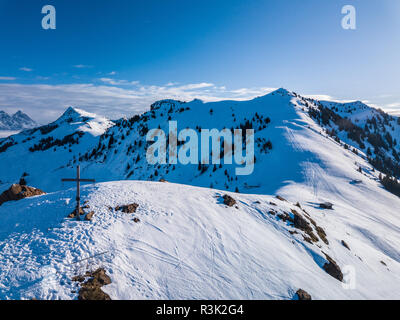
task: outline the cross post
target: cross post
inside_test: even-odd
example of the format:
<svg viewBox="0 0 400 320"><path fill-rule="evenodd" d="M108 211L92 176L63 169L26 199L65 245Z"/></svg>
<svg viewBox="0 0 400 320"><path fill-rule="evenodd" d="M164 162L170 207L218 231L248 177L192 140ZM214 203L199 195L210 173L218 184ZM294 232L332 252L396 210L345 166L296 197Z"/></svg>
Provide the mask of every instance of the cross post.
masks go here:
<svg viewBox="0 0 400 320"><path fill-rule="evenodd" d="M80 167L78 164L77 169L77 178L73 179L68 178L62 179L62 182L76 182L77 184L76 207L76 215L78 222L80 219L80 182L93 182L94 184L95 180L93 179L81 179L80 176Z"/></svg>

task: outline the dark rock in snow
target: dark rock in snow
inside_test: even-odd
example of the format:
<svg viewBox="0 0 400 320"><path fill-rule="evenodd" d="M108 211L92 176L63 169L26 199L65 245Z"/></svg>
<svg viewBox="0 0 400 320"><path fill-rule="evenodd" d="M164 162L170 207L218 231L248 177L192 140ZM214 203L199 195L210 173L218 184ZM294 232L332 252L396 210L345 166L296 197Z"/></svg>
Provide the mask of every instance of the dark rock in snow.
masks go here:
<svg viewBox="0 0 400 320"><path fill-rule="evenodd" d="M351 250L347 243L343 240L342 239L341 243L343 246L349 250Z"/></svg>
<svg viewBox="0 0 400 320"><path fill-rule="evenodd" d="M288 213L284 212L280 214L278 214L278 218L282 219L285 222L290 221L288 222L294 223L294 221Z"/></svg>
<svg viewBox="0 0 400 320"><path fill-rule="evenodd" d="M276 198L281 201L288 201L282 197L278 195L277 194Z"/></svg>
<svg viewBox="0 0 400 320"><path fill-rule="evenodd" d="M90 279L81 285L81 290L80 288L79 293L78 300L112 300L109 296L101 290L101 287L107 285L111 283L111 279L106 273L104 269L100 268L93 272L88 272L83 276L78 276L73 278L72 280L81 282L82 278L90 277Z"/></svg>
<svg viewBox="0 0 400 320"><path fill-rule="evenodd" d="M229 195L225 195L223 196L224 204L230 207L234 206L236 204L236 200L230 196Z"/></svg>
<svg viewBox="0 0 400 320"><path fill-rule="evenodd" d="M292 210L292 212L294 215L294 227L301 230L306 231L312 231L312 229L309 223L298 213L294 210Z"/></svg>
<svg viewBox="0 0 400 320"><path fill-rule="evenodd" d="M75 218L76 216L76 209L75 209L66 217L71 218ZM85 213L81 207L80 206L79 211L80 216L84 215Z"/></svg>
<svg viewBox="0 0 400 320"><path fill-rule="evenodd" d="M307 222L305 218L295 210L291 209L293 210L291 210L294 216L293 223L295 228L299 229L305 232L308 236L309 237L304 237L304 240L310 243L314 242L318 242L318 238L313 232L313 230L309 222Z"/></svg>
<svg viewBox="0 0 400 320"><path fill-rule="evenodd" d="M93 211L89 212L85 217L86 222L87 221L91 221L95 213L93 212L95 211Z"/></svg>
<svg viewBox="0 0 400 320"><path fill-rule="evenodd" d="M139 205L135 203L132 204L120 206L118 206L114 209L117 211L121 211L125 213L135 213Z"/></svg>
<svg viewBox="0 0 400 320"><path fill-rule="evenodd" d="M342 273L340 268L334 260L326 254L324 253L328 261L329 262L324 264L323 269L330 275L340 281L344 280L343 279L343 273Z"/></svg>
<svg viewBox="0 0 400 320"><path fill-rule="evenodd" d="M320 206L321 209L324 209L333 210L333 204L328 202L324 202L326 203L321 203Z"/></svg>
<svg viewBox="0 0 400 320"><path fill-rule="evenodd" d="M24 185L17 184L13 184L9 189L3 192L0 196L0 205L8 201L14 201L39 195L41 195L45 194L45 192L39 189L32 187Z"/></svg>
<svg viewBox="0 0 400 320"><path fill-rule="evenodd" d="M329 240L328 242L327 236L323 228L319 226L316 226L316 230L318 235L323 242L328 245L329 245Z"/></svg>
<svg viewBox="0 0 400 320"><path fill-rule="evenodd" d="M107 275L105 270L102 268L100 268L93 272L88 272L87 271L86 276L92 277L94 281L99 283L102 286L106 285L111 284L111 280L109 276Z"/></svg>
<svg viewBox="0 0 400 320"><path fill-rule="evenodd" d="M88 285L84 285L79 291L79 294L78 299L81 300L90 300L94 301L97 300L101 301L106 300L111 300L111 299L108 294L102 291L100 287Z"/></svg>
<svg viewBox="0 0 400 320"><path fill-rule="evenodd" d="M72 279L72 281L76 282L80 282L81 283L85 281L85 277L83 276L74 276Z"/></svg>
<svg viewBox="0 0 400 320"><path fill-rule="evenodd" d="M296 293L297 296L299 300L306 301L312 300L312 299L311 295L304 290L303 289L299 289Z"/></svg>

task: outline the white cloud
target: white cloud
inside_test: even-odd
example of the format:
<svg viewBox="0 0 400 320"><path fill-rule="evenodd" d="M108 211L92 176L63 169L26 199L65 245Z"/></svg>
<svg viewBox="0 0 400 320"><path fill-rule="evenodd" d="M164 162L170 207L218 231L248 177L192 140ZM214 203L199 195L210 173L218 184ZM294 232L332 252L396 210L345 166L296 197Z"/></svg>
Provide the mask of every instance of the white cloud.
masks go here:
<svg viewBox="0 0 400 320"><path fill-rule="evenodd" d="M183 90L193 90L205 88L211 87L215 86L211 83L200 83L196 84L192 84L184 85L180 87Z"/></svg>
<svg viewBox="0 0 400 320"><path fill-rule="evenodd" d="M107 84L116 86L121 85L134 85L139 83L140 82L136 81L120 80L116 79L103 77L98 79L98 80Z"/></svg>
<svg viewBox="0 0 400 320"><path fill-rule="evenodd" d="M138 82L129 81L122 87L108 84L118 83L123 80L114 80L110 78L103 78L103 85L87 84L70 84L56 85L36 84L32 85L4 83L0 85L0 110L7 110L11 112L15 109L21 108L39 122L44 123L54 120L69 106L73 106L114 119L120 118L125 115L130 116L134 114L143 112L148 110L151 103L161 99L176 99L186 101L190 101L196 98L204 101L237 100L245 100L266 94L274 90L274 88L244 88L233 90L229 90L224 87L219 87L209 83L199 83L163 86L151 85L142 85Z"/></svg>
<svg viewBox="0 0 400 320"><path fill-rule="evenodd" d="M134 86L139 84L141 82L137 81L132 81L115 79L111 78L103 77L101 78L98 79L98 80L105 83L109 85L117 86L124 85L134 85Z"/></svg>
<svg viewBox="0 0 400 320"><path fill-rule="evenodd" d="M397 103L393 103L385 105L385 108L392 108L396 109L400 108L400 102L395 102Z"/></svg>
<svg viewBox="0 0 400 320"><path fill-rule="evenodd" d="M356 99L351 100L339 99L336 98L329 95L319 94L312 94L310 95L302 95L303 97L317 100L326 101L331 101L341 103L347 103L356 101Z"/></svg>
<svg viewBox="0 0 400 320"><path fill-rule="evenodd" d="M382 109L392 115L399 116L400 116L400 102L393 102L395 103L390 103L382 106Z"/></svg>
<svg viewBox="0 0 400 320"><path fill-rule="evenodd" d="M81 64L77 64L79 65L74 65L74 68L82 69L83 68L91 68L92 66Z"/></svg>
<svg viewBox="0 0 400 320"><path fill-rule="evenodd" d="M19 68L19 70L27 72L32 72L33 70L33 69L26 67L23 67Z"/></svg>
<svg viewBox="0 0 400 320"><path fill-rule="evenodd" d="M16 78L14 77L0 76L0 80L16 80Z"/></svg>
<svg viewBox="0 0 400 320"><path fill-rule="evenodd" d="M118 83L119 82L113 79L109 78L102 77L104 78L102 78L98 79L102 82L112 85L117 85Z"/></svg>

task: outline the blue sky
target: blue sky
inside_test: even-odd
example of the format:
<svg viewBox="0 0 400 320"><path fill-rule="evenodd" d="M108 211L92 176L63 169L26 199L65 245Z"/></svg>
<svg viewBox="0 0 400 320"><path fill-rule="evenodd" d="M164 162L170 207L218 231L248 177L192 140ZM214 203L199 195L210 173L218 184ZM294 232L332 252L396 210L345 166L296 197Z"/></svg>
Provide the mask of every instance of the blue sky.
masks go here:
<svg viewBox="0 0 400 320"><path fill-rule="evenodd" d="M396 0L324 0L264 0L195 0L116 0L112 1L94 0L0 0L0 109L11 112L21 108L43 123L55 119L65 107L72 105L115 118L124 114L128 115L145 110L152 101L163 98L216 100L228 98L245 99L266 93L275 88L282 87L307 95L327 96L337 100L361 100L388 110L400 109L400 65L399 61L400 43L400 1ZM347 4L354 5L357 11L357 30L344 30L341 26L341 8ZM56 7L57 30L45 30L41 29L42 7L48 3Z"/></svg>

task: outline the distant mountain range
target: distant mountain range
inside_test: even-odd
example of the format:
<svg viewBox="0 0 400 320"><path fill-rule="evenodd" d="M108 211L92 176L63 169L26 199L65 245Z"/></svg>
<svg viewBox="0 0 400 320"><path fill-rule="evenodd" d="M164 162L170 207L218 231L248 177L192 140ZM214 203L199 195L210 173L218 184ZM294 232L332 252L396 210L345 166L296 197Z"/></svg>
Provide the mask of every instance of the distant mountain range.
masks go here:
<svg viewBox="0 0 400 320"><path fill-rule="evenodd" d="M310 161L310 156L298 151L297 143L293 147L292 135L299 127L319 134L310 140L311 145L320 145L313 140L324 136L324 145L338 146L345 152L356 156L353 162L367 162L376 180L380 180L387 189L400 196L400 184L391 177L400 179L400 118L387 114L381 110L370 107L361 102L339 103L309 99L281 88L265 96L248 101L227 101L207 103L197 100L186 102L171 100L163 100L153 103L149 111L128 119L124 118L114 121L72 107L68 108L60 118L49 124L33 128L0 140L0 180L4 182L17 182L24 172L29 173L29 183L47 191L62 190L60 179L69 174L78 163L88 175L96 176L96 181L129 180L158 180L163 179L173 182L249 193L270 194L292 180L302 179L304 172L301 157ZM177 121L179 129L192 128L199 132L203 128L253 128L255 132L255 155L256 163L253 174L249 176L235 176L235 165L190 165L172 164L153 166L146 161L146 134L150 129L159 128L168 133L169 120ZM43 179L43 172L53 173L48 179ZM320 158L319 152L312 152L314 158ZM21 118L22 111L10 118ZM2 113L0 113L0 129L2 121ZM25 121L25 126L32 122ZM373 172L372 167L378 171Z"/></svg>
<svg viewBox="0 0 400 320"><path fill-rule="evenodd" d="M15 114L11 115L5 112L0 110L0 130L20 130L33 128L39 125L26 114L21 111L17 111Z"/></svg>

